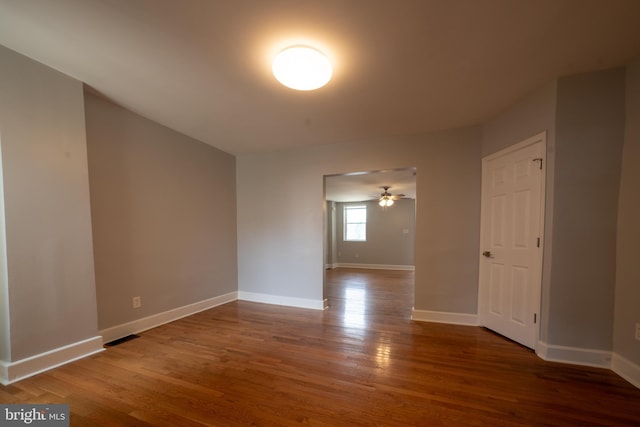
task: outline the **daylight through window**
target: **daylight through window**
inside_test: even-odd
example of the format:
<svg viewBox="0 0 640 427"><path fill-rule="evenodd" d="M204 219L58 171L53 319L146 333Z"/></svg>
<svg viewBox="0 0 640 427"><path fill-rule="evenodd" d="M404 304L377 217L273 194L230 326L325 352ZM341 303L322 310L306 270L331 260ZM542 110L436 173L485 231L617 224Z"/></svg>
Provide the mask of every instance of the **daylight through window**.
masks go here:
<svg viewBox="0 0 640 427"><path fill-rule="evenodd" d="M366 206L362 205L348 205L344 207L344 241L366 241L366 223L367 215Z"/></svg>

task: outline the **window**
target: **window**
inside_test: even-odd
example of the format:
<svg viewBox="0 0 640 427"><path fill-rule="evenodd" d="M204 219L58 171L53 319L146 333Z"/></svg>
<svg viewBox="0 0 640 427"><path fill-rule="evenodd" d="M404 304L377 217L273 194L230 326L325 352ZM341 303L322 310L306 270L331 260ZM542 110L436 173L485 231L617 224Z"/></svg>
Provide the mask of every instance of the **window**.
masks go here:
<svg viewBox="0 0 640 427"><path fill-rule="evenodd" d="M362 205L348 205L344 207L344 241L366 241L366 217L367 215L366 206Z"/></svg>

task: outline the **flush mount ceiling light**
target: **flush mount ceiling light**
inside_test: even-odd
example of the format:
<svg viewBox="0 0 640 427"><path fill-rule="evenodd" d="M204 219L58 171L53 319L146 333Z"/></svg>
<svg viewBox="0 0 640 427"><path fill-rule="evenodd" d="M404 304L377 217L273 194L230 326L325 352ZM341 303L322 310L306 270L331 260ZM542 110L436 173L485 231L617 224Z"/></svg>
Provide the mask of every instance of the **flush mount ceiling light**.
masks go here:
<svg viewBox="0 0 640 427"><path fill-rule="evenodd" d="M308 91L320 88L327 84L331 78L332 74L332 65L328 58L321 52L316 49L307 46L297 45L285 49L275 56L272 66L272 71L276 79L283 85L295 90Z"/></svg>

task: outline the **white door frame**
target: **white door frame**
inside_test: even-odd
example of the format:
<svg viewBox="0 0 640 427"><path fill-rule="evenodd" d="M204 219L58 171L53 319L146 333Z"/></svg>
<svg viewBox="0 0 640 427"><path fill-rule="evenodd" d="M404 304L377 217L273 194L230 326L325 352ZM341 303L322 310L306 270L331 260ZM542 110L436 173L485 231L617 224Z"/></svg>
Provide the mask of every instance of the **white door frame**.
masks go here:
<svg viewBox="0 0 640 427"><path fill-rule="evenodd" d="M544 254L544 237L545 215L546 187L546 161L547 131L542 132L504 149L482 158L482 178L481 205L481 225L479 256L478 312L478 322L480 326L486 326L487 322L486 317L489 301L487 300L488 294L484 288L482 279L484 270L487 266L483 259L482 253L485 249L487 240L482 222L482 216L486 209L484 182L485 169L487 162L524 148L531 145L539 142L542 144L540 165L542 172L540 175L540 201L539 224L539 245L540 249L536 260L536 280L540 287L540 292L536 293L536 300L531 302L536 314L535 344L533 349L536 350L539 341L541 320L540 318L541 308L542 278L542 270Z"/></svg>

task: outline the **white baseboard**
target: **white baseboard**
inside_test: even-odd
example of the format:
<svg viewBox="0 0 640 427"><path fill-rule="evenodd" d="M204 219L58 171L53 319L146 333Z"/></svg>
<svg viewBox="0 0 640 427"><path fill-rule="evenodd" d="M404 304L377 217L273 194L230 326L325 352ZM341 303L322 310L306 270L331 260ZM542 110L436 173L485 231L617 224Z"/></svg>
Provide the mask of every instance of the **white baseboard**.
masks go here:
<svg viewBox="0 0 640 427"><path fill-rule="evenodd" d="M640 389L640 366L630 361L617 353L613 353L612 362L612 370L617 374L629 382L636 387Z"/></svg>
<svg viewBox="0 0 640 427"><path fill-rule="evenodd" d="M478 326L478 319L476 314L442 312L425 310L419 310L413 309L411 319L415 321L420 321L441 323L461 325L474 326Z"/></svg>
<svg viewBox="0 0 640 427"><path fill-rule="evenodd" d="M552 345L542 341L538 341L536 352L537 355L544 360L579 365L611 369L612 361L612 352L603 350L588 349L566 346Z"/></svg>
<svg viewBox="0 0 640 427"><path fill-rule="evenodd" d="M325 308L325 300L317 300L300 298L281 296L267 294L239 291L238 296L239 300L285 306L309 309L322 310Z"/></svg>
<svg viewBox="0 0 640 427"><path fill-rule="evenodd" d="M100 352L104 350L102 336L97 336L61 347L10 363L0 361L0 384L7 385L51 369Z"/></svg>
<svg viewBox="0 0 640 427"><path fill-rule="evenodd" d="M337 266L339 268L351 268L364 269L387 270L415 271L415 266L411 265L397 265L375 264L371 264L349 263L338 263Z"/></svg>
<svg viewBox="0 0 640 427"><path fill-rule="evenodd" d="M153 328L191 315L238 299L238 293L234 291L229 293L160 313L119 325L101 330L100 333L103 337L104 344L126 336L142 332Z"/></svg>
<svg viewBox="0 0 640 427"><path fill-rule="evenodd" d="M336 263L332 263L334 264L327 264L325 265L325 269L334 269L338 267L339 265Z"/></svg>

